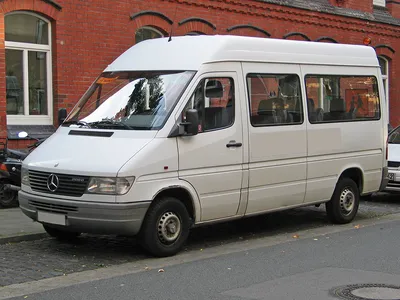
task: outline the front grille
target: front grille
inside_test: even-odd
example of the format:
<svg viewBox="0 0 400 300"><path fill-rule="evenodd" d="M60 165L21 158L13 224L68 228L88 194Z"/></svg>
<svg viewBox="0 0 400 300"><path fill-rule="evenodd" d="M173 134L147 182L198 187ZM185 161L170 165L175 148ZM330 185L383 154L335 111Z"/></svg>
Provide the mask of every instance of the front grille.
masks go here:
<svg viewBox="0 0 400 300"><path fill-rule="evenodd" d="M392 168L396 168L400 167L400 162L390 161L388 161L388 167Z"/></svg>
<svg viewBox="0 0 400 300"><path fill-rule="evenodd" d="M387 185L389 187L393 187L400 188L400 182L390 181L389 181Z"/></svg>
<svg viewBox="0 0 400 300"><path fill-rule="evenodd" d="M44 211L58 213L62 213L67 214L70 212L74 212L78 211L78 208L73 206L56 204L45 203L43 202L33 200L29 200L28 203L29 205L34 207L39 210Z"/></svg>
<svg viewBox="0 0 400 300"><path fill-rule="evenodd" d="M47 183L49 176L53 173L42 172L29 170L29 177L30 185L33 191L52 194L68 196L77 197L81 197L85 192L87 188L89 180L89 177L85 176L71 175L60 174L56 174L59 180L59 185L55 192L51 192L48 188Z"/></svg>

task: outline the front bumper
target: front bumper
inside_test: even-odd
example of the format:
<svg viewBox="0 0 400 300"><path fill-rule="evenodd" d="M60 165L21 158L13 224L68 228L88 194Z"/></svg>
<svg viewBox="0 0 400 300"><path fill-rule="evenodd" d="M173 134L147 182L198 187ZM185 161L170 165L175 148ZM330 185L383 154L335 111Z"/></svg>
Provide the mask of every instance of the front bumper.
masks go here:
<svg viewBox="0 0 400 300"><path fill-rule="evenodd" d="M384 190L385 191L400 192L400 170L396 168L389 168L388 171L388 182ZM389 176L392 176L390 179Z"/></svg>
<svg viewBox="0 0 400 300"><path fill-rule="evenodd" d="M65 226L48 223L44 223L49 226L63 230L83 233L106 234L129 235L136 235L139 231L144 218L151 201L124 204L112 203L113 204L104 203L77 201L63 200L49 197L34 195L23 191L19 191L19 205L23 213L35 221L42 222L38 221L38 211L48 213L58 214L56 216L65 216Z"/></svg>

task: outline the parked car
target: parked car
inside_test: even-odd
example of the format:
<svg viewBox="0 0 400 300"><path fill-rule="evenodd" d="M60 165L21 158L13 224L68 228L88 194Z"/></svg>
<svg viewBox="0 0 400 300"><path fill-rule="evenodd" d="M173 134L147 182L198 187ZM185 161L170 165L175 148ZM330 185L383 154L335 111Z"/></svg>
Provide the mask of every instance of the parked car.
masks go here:
<svg viewBox="0 0 400 300"><path fill-rule="evenodd" d="M388 123L388 132L390 135L390 132L394 129L390 123Z"/></svg>
<svg viewBox="0 0 400 300"><path fill-rule="evenodd" d="M390 132L388 139L388 173L389 181L385 189L386 191L395 192L400 192L400 125Z"/></svg>
<svg viewBox="0 0 400 300"><path fill-rule="evenodd" d="M21 169L22 161L36 148L46 139L40 139L29 137L36 140L36 142L28 146L28 149L25 151L14 150L8 148L8 137L5 143L0 143L0 208L9 208L18 206L18 192L21 186ZM24 131L17 134L21 138L27 138L28 134Z"/></svg>

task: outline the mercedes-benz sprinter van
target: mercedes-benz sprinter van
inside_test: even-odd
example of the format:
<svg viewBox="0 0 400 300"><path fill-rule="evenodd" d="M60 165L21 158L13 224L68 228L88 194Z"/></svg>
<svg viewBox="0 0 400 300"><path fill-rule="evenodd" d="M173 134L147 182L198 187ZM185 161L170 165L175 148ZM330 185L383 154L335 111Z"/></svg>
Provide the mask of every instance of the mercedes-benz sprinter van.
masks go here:
<svg viewBox="0 0 400 300"><path fill-rule="evenodd" d="M357 213L360 197L383 189L387 182L387 120L383 85L377 57L373 47L231 36L185 36L148 40L137 44L121 55L100 74L54 134L28 156L22 165L22 188L19 194L20 207L27 216L42 224L50 235L59 238L75 237L82 233L136 235L146 250L157 256L174 255L183 247L191 227L303 206L325 203L328 218L335 223L350 223Z"/></svg>

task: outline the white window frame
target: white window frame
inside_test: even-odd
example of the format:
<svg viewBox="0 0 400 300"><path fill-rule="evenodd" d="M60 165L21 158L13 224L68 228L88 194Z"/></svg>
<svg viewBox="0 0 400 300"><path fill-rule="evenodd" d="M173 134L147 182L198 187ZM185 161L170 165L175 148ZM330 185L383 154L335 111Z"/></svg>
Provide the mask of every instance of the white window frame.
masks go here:
<svg viewBox="0 0 400 300"><path fill-rule="evenodd" d="M373 0L373 5L384 7L386 6L386 0Z"/></svg>
<svg viewBox="0 0 400 300"><path fill-rule="evenodd" d="M13 14L26 15L32 15L44 21L48 26L48 45L7 41L5 41L5 49L18 50L23 51L23 70L24 92L24 115L7 115L7 125L53 125L53 92L52 79L53 81L52 72L52 33L51 22L37 14L30 12L22 11L18 11L7 14L5 17ZM47 109L48 115L29 115L29 95L28 62L28 51L37 51L46 52L47 92Z"/></svg>
<svg viewBox="0 0 400 300"><path fill-rule="evenodd" d="M379 58L380 59L384 61L386 66L386 74L382 74L383 83L385 91L386 106L388 119L389 121L390 119L389 94L389 62L386 58L382 56L378 56Z"/></svg>

